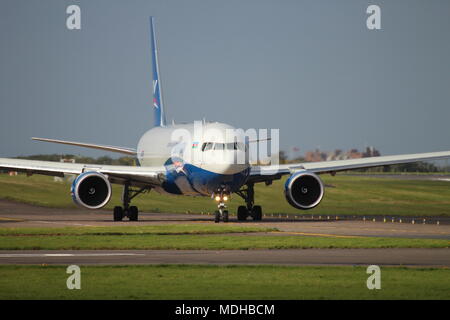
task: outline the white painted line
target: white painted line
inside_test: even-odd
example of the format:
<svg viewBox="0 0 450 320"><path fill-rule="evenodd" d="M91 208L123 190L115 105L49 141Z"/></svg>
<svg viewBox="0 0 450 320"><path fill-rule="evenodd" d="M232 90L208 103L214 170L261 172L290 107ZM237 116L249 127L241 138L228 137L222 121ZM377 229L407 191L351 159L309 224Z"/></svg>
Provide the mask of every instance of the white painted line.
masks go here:
<svg viewBox="0 0 450 320"><path fill-rule="evenodd" d="M83 224L77 223L61 222L44 221L34 221L40 223L57 224L65 225L78 226L84 226L93 227L96 225Z"/></svg>
<svg viewBox="0 0 450 320"><path fill-rule="evenodd" d="M0 254L0 258L16 258L21 257L25 258L42 257L91 257L112 256L142 256L146 254L124 253L94 253L88 254L90 253L76 254L68 254L58 253L56 254Z"/></svg>
<svg viewBox="0 0 450 320"><path fill-rule="evenodd" d="M42 256L51 257L64 257L73 256L73 254L45 254Z"/></svg>

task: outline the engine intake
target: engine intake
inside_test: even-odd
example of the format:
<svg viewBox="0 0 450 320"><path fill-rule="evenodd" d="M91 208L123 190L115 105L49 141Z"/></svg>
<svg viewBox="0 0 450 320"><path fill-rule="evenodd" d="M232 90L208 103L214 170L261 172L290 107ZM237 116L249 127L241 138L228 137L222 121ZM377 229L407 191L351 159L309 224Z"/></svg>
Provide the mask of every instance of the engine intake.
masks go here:
<svg viewBox="0 0 450 320"><path fill-rule="evenodd" d="M104 207L109 201L111 197L111 185L106 176L98 172L86 172L79 175L74 181L71 188L72 199L76 204L89 209L98 209Z"/></svg>
<svg viewBox="0 0 450 320"><path fill-rule="evenodd" d="M295 173L289 177L285 184L285 188L284 192L287 200L293 207L304 210L311 209L315 207L319 204L323 197L324 193L324 187L322 182L319 177L315 174L311 172L305 171L300 171Z"/></svg>

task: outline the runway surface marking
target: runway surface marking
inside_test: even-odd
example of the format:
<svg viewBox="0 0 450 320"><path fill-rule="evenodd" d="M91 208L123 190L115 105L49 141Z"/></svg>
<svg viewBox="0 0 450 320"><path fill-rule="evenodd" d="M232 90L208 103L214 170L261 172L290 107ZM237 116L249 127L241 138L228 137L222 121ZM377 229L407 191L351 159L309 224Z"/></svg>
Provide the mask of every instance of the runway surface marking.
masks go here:
<svg viewBox="0 0 450 320"><path fill-rule="evenodd" d="M360 231L379 232L384 232L388 231L393 232L423 234L423 230L413 230L409 229L405 230L401 229L391 229L385 228L387 229L377 228L358 228L356 229ZM303 225L302 227L306 229L322 229L337 230L342 229L343 226L322 226ZM444 232L438 231L433 230L433 233L436 234L448 235L449 233L448 232ZM255 223L253 225L261 227L267 226L268 225ZM410 225L405 223L404 226L406 227ZM418 223L417 224L415 224L419 226L424 224ZM366 236L354 236L357 237L368 237ZM430 226L429 224L427 225L423 225L429 227ZM335 234L330 234L328 235L332 236ZM324 237L328 234L323 234ZM349 235L347 236L351 236L353 235ZM384 222L383 225L385 225ZM285 231L288 232L290 231Z"/></svg>
<svg viewBox="0 0 450 320"><path fill-rule="evenodd" d="M0 217L0 221L9 221L18 222L22 222L26 221L25 219L15 218L4 217Z"/></svg>
<svg viewBox="0 0 450 320"><path fill-rule="evenodd" d="M295 265L299 266L310 265L372 265L422 267L450 267L450 249L406 249L387 248L383 249L309 249L251 250L125 250L121 251L111 250L44 250L38 253L28 250L2 250L0 256L0 265L18 265L22 264L35 265L49 264L62 265L125 265L148 264L192 264L225 265Z"/></svg>
<svg viewBox="0 0 450 320"><path fill-rule="evenodd" d="M369 231L381 232L386 231L396 232L409 233L414 233L421 234L422 232L423 231L411 230L391 229L387 229L369 228L358 228L358 230ZM310 226L306 226L306 228L312 228L331 229L339 229L336 227L321 227L323 226L318 227ZM443 234L447 235L449 233L445 232L442 232L436 231L433 233L439 234Z"/></svg>
<svg viewBox="0 0 450 320"><path fill-rule="evenodd" d="M60 224L76 226L80 226L95 227L95 225L84 224L76 223L60 222L44 221L37 220L36 222L41 223L56 224Z"/></svg>
<svg viewBox="0 0 450 320"><path fill-rule="evenodd" d="M294 235L313 236L325 237L340 238L368 238L364 236L340 235L330 234L315 233L297 232L271 231L273 232L268 232L270 233L279 234L290 235Z"/></svg>
<svg viewBox="0 0 450 320"><path fill-rule="evenodd" d="M48 257L97 257L120 256L142 256L145 254L133 253L82 253L78 254L76 253L58 253L50 254L46 253L38 254L20 253L18 254L0 254L0 258L25 258Z"/></svg>

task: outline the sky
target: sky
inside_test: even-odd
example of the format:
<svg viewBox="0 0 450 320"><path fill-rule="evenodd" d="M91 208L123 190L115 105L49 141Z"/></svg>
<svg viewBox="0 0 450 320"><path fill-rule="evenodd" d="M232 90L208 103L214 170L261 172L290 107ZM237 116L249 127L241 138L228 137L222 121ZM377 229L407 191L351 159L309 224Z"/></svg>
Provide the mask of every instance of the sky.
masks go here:
<svg viewBox="0 0 450 320"><path fill-rule="evenodd" d="M155 16L161 77L167 121L185 122L204 119L224 122L243 129L254 128L280 129L280 148L286 150L298 146L300 153L317 148L324 150L363 148L370 145L380 150L382 155L450 150L450 18L450 0L371 1L231 0L82 1L78 0L0 0L0 157L49 153L68 153L100 157L106 152L31 141L32 136L132 147L136 147L139 138L153 124L149 16ZM73 3L81 7L81 30L68 30L66 8ZM368 30L366 7L376 3L381 9L381 30Z"/></svg>

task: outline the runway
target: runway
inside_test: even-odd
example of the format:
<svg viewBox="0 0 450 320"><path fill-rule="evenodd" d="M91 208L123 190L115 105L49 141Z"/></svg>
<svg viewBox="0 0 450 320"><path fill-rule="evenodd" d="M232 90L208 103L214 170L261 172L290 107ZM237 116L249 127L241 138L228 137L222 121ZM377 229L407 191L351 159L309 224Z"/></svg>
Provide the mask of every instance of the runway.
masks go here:
<svg viewBox="0 0 450 320"><path fill-rule="evenodd" d="M90 265L117 264L125 265L130 264L263 264L290 265L381 265L404 266L450 267L450 249L402 249L300 249L278 250L111 250L50 250L0 250L0 264L56 264L67 265L71 264ZM389 222L354 221L326 219L322 220L312 219L290 219L275 217L267 217L262 221L255 222L251 220L239 223L234 216L228 224L233 225L258 226L276 228L277 232L251 233L255 235L286 236L349 237L385 237L450 239L450 225L393 223ZM140 221L134 222L127 221L113 222L109 211L93 211L78 209L68 209L46 208L0 200L0 228L37 227L124 226L136 226L174 224L214 224L212 216L192 214L156 213L140 213ZM229 234L230 237L246 236L245 233Z"/></svg>
<svg viewBox="0 0 450 320"><path fill-rule="evenodd" d="M250 220L243 222L238 222L235 217L231 217L229 224L235 225L256 226L275 228L279 230L278 236L306 235L339 237L343 236L374 237L422 238L435 239L450 239L450 224L437 225L429 223L423 224L421 220L417 220L417 224L393 222L389 219L383 223L383 217L378 217L375 223L370 218L366 221L356 220L335 220L334 216L328 220L325 215L321 220L306 218L295 219L269 216L258 222ZM165 213L141 213L137 222L126 221L118 222L113 222L111 212L102 210L98 211L93 211L78 209L69 209L47 208L13 202L0 199L0 227L5 228L32 227L71 227L94 226L136 226L170 224L197 224L202 223L207 224L214 223L211 215Z"/></svg>
<svg viewBox="0 0 450 320"><path fill-rule="evenodd" d="M79 250L48 250L32 251L4 250L0 251L0 264L69 265L109 265L152 264L188 264L251 265L261 264L270 265L320 266L367 265L392 266L425 267L450 267L450 249L290 249L288 250L222 250L218 251L210 250Z"/></svg>

